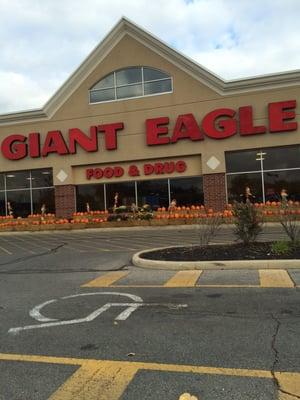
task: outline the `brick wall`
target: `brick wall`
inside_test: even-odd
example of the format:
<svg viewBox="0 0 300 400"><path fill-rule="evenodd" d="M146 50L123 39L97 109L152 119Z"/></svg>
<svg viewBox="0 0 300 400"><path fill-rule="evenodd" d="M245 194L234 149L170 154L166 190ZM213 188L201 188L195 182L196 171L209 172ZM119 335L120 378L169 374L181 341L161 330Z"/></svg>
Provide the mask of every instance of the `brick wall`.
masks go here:
<svg viewBox="0 0 300 400"><path fill-rule="evenodd" d="M55 200L56 216L60 218L71 218L73 213L73 212L77 211L75 209L75 186L71 185L58 185L60 186L55 186Z"/></svg>
<svg viewBox="0 0 300 400"><path fill-rule="evenodd" d="M223 211L225 207L226 203L226 196L225 177L225 173L218 173L214 174L203 174L203 179L204 203L206 207L210 207L214 209L214 211Z"/></svg>

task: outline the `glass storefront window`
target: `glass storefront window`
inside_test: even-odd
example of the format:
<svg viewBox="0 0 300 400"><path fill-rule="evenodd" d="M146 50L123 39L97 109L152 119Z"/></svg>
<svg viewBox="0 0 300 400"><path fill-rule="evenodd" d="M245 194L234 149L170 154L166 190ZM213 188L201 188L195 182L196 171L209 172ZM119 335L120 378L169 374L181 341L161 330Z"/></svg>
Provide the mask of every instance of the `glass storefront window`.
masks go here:
<svg viewBox="0 0 300 400"><path fill-rule="evenodd" d="M263 169L266 170L281 169L296 168L300 168L300 146L287 146L279 148L269 148L263 149L263 153L265 153L263 156Z"/></svg>
<svg viewBox="0 0 300 400"><path fill-rule="evenodd" d="M263 202L262 187L262 178L261 173L244 173L242 174L227 175L228 202L231 203L234 201L240 201L246 187L250 187L252 193L255 198L255 202Z"/></svg>
<svg viewBox="0 0 300 400"><path fill-rule="evenodd" d="M118 199L118 206L124 205L127 206L131 206L132 203L136 203L135 188L135 182L119 182L121 183L106 184L106 193L107 207L108 209L112 209L114 205L114 200L116 192L117 193L119 194Z"/></svg>
<svg viewBox="0 0 300 400"><path fill-rule="evenodd" d="M154 211L160 207L168 207L172 198L176 199L178 205L200 205L204 203L203 188L203 182L201 176L194 177L167 179L161 179L149 181L137 181L101 184L85 185L78 185L76 190L77 196L77 211L82 212L86 211L86 203L88 202L91 210L95 210L104 209L104 204L106 204L106 208L111 211L114 206L116 193L118 193L118 206L124 205L130 207L132 203L136 203L136 195L138 200L138 206L141 207L148 203ZM104 203L104 186L105 186L106 202ZM101 196L102 203L98 200ZM169 199L169 187L171 197Z"/></svg>
<svg viewBox="0 0 300 400"><path fill-rule="evenodd" d="M34 214L39 213L41 213L41 208L44 203L46 207L46 213L55 213L55 203L54 188L50 188L48 189L33 189L32 192L32 206L33 212Z"/></svg>
<svg viewBox="0 0 300 400"><path fill-rule="evenodd" d="M280 193L282 189L286 189L290 200L296 201L300 201L300 169L298 170L276 171L264 172L265 195L266 201L280 201Z"/></svg>
<svg viewBox="0 0 300 400"><path fill-rule="evenodd" d="M261 198L259 193L262 193L261 201L279 201L281 189L284 188L290 193L289 199L299 199L300 195L299 181L300 165L300 144L294 146L272 147L255 150L235 152L229 152L225 154L227 171L228 193L228 201L237 200L238 196L238 191L244 190L245 186L250 186L251 190L257 192L257 199ZM256 170L261 177L260 188L258 188L259 180L254 180L250 177L256 176L256 174L242 173ZM238 181L242 186L238 189ZM234 173L239 171L241 174ZM264 188L262 186L264 181ZM254 164L255 159L256 167Z"/></svg>
<svg viewBox="0 0 300 400"><path fill-rule="evenodd" d="M17 171L19 172L14 172L6 173L6 188L7 190L16 189L20 189L29 188L30 186L30 171Z"/></svg>
<svg viewBox="0 0 300 400"><path fill-rule="evenodd" d="M168 186L168 182L167 178L162 180L143 181L137 182L138 194L138 206L140 207L146 204L150 204L151 208L155 210L159 207L168 207L169 203Z"/></svg>
<svg viewBox="0 0 300 400"><path fill-rule="evenodd" d="M274 147L243 151L229 152L225 154L226 164L226 173L239 172L261 171L261 164L259 158L262 157L263 165L264 170L282 169L295 168L300 168L300 145L294 146Z"/></svg>
<svg viewBox="0 0 300 400"><path fill-rule="evenodd" d="M89 205L91 211L100 210L105 210L104 199L104 184L94 184L92 185L78 185L76 189L77 212L83 212L87 211L87 202Z"/></svg>
<svg viewBox="0 0 300 400"><path fill-rule="evenodd" d="M5 192L3 191L1 192L0 190L0 216L4 216L6 215L5 200Z"/></svg>
<svg viewBox="0 0 300 400"><path fill-rule="evenodd" d="M35 188L49 187L53 186L53 181L52 170L50 169L40 169L38 170L32 170L31 173L31 177L32 187Z"/></svg>
<svg viewBox="0 0 300 400"><path fill-rule="evenodd" d="M11 203L14 217L26 217L33 212L34 213L40 213L42 204L46 204L47 212L53 213L55 209L53 181L53 174L51 168L46 168L29 171L13 171L0 174L0 193L3 189L3 194L0 198L0 216L3 211L6 216L5 195L6 193L6 201ZM50 189L43 190L43 188L48 188Z"/></svg>
<svg viewBox="0 0 300 400"><path fill-rule="evenodd" d="M260 162L256 160L258 158L257 153L261 151L258 148L257 150L243 151L225 153L226 169L227 173L234 172L240 172L259 171L261 168Z"/></svg>
<svg viewBox="0 0 300 400"><path fill-rule="evenodd" d="M203 205L204 201L202 177L198 177L186 178L170 179L170 186L171 200L176 199L178 207L183 205L187 206L196 205Z"/></svg>
<svg viewBox="0 0 300 400"><path fill-rule="evenodd" d="M13 212L14 217L27 217L31 212L31 205L30 190L15 190L11 191L7 191L7 202L10 202Z"/></svg>

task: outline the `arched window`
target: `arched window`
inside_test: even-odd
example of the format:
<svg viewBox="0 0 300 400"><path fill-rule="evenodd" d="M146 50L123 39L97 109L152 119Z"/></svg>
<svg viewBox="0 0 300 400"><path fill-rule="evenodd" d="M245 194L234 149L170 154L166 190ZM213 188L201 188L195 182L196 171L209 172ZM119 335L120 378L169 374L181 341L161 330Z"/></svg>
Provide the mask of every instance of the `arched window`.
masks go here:
<svg viewBox="0 0 300 400"><path fill-rule="evenodd" d="M95 103L126 99L136 97L141 97L172 92L172 79L170 75L160 70L148 67L130 67L125 69L119 70L111 73L96 83L89 91L90 103Z"/></svg>

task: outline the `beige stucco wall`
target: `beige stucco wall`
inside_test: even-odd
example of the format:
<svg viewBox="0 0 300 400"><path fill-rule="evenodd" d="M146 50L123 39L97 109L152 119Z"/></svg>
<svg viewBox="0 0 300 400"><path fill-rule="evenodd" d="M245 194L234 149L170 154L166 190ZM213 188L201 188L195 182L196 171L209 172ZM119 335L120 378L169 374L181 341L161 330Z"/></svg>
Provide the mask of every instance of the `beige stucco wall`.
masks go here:
<svg viewBox="0 0 300 400"><path fill-rule="evenodd" d="M184 159L190 156L201 156L202 164L197 171L204 173L217 173L225 171L224 151L272 146L280 146L300 143L300 131L272 134L268 133L250 137L242 137L238 135L222 140L216 140L206 137L204 141L194 142L184 139L174 144L159 146L146 146L146 138L145 119L166 116L170 118L170 133L179 114L193 113L199 124L206 113L216 108L227 107L237 110L240 106L253 105L255 125L267 124L267 105L271 102L297 99L300 93L300 88L296 86L283 89L251 92L238 95L222 96L186 73L176 66L129 36L125 36L112 50L108 56L102 61L56 112L51 119L19 124L0 124L0 140L11 134L22 134L27 135L31 132L40 132L44 138L49 130L60 130L67 137L68 129L77 127L89 134L89 126L117 122L124 122L124 129L118 133L118 150L108 151L104 150L103 135L99 133L99 151L95 153L87 153L81 149L74 155L59 156L53 153L44 158L35 159L27 158L12 162L0 155L0 171L24 170L52 166L54 174L54 184L84 183L78 176L80 169L74 167L79 166L124 163L154 159L174 158L179 157ZM174 92L169 94L90 105L88 101L88 89L102 77L114 70L133 65L145 65L161 69L173 76ZM220 161L220 165L214 170L210 169L206 163L212 155ZM69 176L64 182L60 182L55 176L62 168Z"/></svg>

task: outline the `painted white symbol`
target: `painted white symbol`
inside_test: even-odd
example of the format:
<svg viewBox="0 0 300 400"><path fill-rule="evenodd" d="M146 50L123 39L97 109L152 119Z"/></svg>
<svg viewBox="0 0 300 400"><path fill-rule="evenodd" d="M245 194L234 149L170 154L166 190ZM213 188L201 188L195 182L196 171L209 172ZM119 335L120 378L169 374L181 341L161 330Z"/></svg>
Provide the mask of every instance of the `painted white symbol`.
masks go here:
<svg viewBox="0 0 300 400"><path fill-rule="evenodd" d="M206 164L207 164L207 165L210 169L214 170L220 165L220 161L214 156L210 157Z"/></svg>
<svg viewBox="0 0 300 400"><path fill-rule="evenodd" d="M181 395L179 399L180 400L198 400L198 397L192 395L188 393L185 393Z"/></svg>
<svg viewBox="0 0 300 400"><path fill-rule="evenodd" d="M97 309L87 316L82 318L67 320L60 320L46 317L41 314L41 310L46 306L54 303L58 301L58 299L52 299L45 302L34 307L29 313L32 318L42 323L40 324L30 325L19 327L10 328L8 333L15 334L19 333L20 331L44 328L58 326L76 324L90 322L97 318L100 315L112 307L126 307L115 319L115 321L124 321L135 311L142 306L167 306L171 308L183 308L188 306L185 304L170 304L148 303L144 303L141 297L132 294L115 292L94 292L90 293L84 293L62 297L59 300L65 300L83 296L107 295L118 296L123 296L128 298L134 302L114 303L110 302Z"/></svg>
<svg viewBox="0 0 300 400"><path fill-rule="evenodd" d="M67 173L63 170L61 169L57 175L56 174L57 179L61 182L64 182L67 178L68 177Z"/></svg>

